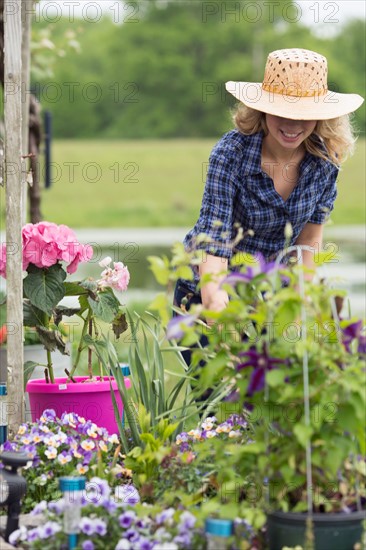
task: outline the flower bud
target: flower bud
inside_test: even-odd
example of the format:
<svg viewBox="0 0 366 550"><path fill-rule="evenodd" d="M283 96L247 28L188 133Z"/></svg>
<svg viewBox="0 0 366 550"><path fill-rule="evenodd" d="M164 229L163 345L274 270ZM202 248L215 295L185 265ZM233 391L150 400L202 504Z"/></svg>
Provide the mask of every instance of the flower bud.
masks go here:
<svg viewBox="0 0 366 550"><path fill-rule="evenodd" d="M285 239L289 242L293 235L293 231L292 226L290 222L286 222L284 233Z"/></svg>
<svg viewBox="0 0 366 550"><path fill-rule="evenodd" d="M103 268L107 267L112 262L112 258L108 256L107 256L99 262L99 266Z"/></svg>

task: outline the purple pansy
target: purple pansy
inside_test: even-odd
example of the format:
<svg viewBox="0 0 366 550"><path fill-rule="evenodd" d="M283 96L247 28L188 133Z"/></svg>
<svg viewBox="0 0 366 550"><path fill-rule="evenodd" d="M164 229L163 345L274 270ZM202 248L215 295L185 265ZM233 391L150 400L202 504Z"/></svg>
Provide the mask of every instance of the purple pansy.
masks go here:
<svg viewBox="0 0 366 550"><path fill-rule="evenodd" d="M90 518L86 517L84 517L80 520L80 524L79 524L81 532L89 536L93 535L94 533L94 527L93 522Z"/></svg>
<svg viewBox="0 0 366 550"><path fill-rule="evenodd" d="M29 542L33 542L39 539L40 537L40 535L39 528L34 528L29 531L28 532L27 537L27 541Z"/></svg>
<svg viewBox="0 0 366 550"><path fill-rule="evenodd" d="M126 538L127 539L131 542L136 543L138 540L139 542L140 537L139 532L132 528L129 528L124 534Z"/></svg>
<svg viewBox="0 0 366 550"><path fill-rule="evenodd" d="M146 538L145 537L141 537L139 540L139 542L138 546L139 550L152 550L154 547L154 543L150 541Z"/></svg>
<svg viewBox="0 0 366 550"><path fill-rule="evenodd" d="M136 513L133 511L127 511L125 512L119 516L119 524L122 528L126 529L129 529L136 519Z"/></svg>
<svg viewBox="0 0 366 550"><path fill-rule="evenodd" d="M174 542L180 547L187 548L191 548L191 536L190 534L186 532L187 533L181 533L174 537L173 542Z"/></svg>
<svg viewBox="0 0 366 550"><path fill-rule="evenodd" d="M115 496L117 500L126 505L132 505L136 504L140 501L140 497L138 492L136 488L132 485L121 485L116 487L115 492Z"/></svg>
<svg viewBox="0 0 366 550"><path fill-rule="evenodd" d="M105 521L99 518L95 518L93 522L94 532L96 534L99 536L105 536L107 532L107 525Z"/></svg>
<svg viewBox="0 0 366 550"><path fill-rule="evenodd" d="M56 414L55 410L51 409L47 409L43 411L43 412L40 419L41 422L54 422L56 419Z"/></svg>
<svg viewBox="0 0 366 550"><path fill-rule="evenodd" d="M61 526L56 522L52 521L48 521L43 527L39 527L39 537L42 539L46 539L52 537L57 533L61 531Z"/></svg>
<svg viewBox="0 0 366 550"><path fill-rule="evenodd" d="M185 511L181 514L178 527L180 533L184 530L192 530L196 522L196 517L188 511Z"/></svg>
<svg viewBox="0 0 366 550"><path fill-rule="evenodd" d="M37 504L33 509L31 512L31 515L37 515L42 514L46 509L47 511L47 502L44 500L43 500Z"/></svg>
<svg viewBox="0 0 366 550"><path fill-rule="evenodd" d="M163 524L172 520L173 516L175 512L174 508L169 508L165 510L164 510L156 516L155 520L158 525Z"/></svg>
<svg viewBox="0 0 366 550"><path fill-rule="evenodd" d="M12 451L17 450L16 447L17 446L9 441L5 441L5 443L3 445L3 451ZM2 466L2 463L1 464Z"/></svg>
<svg viewBox="0 0 366 550"><path fill-rule="evenodd" d="M116 511L117 507L117 504L112 500L105 500L102 505L110 514L112 514Z"/></svg>
<svg viewBox="0 0 366 550"><path fill-rule="evenodd" d="M52 512L57 515L59 515L63 514L64 510L65 502L64 498L60 498L62 499L48 503L48 510Z"/></svg>
<svg viewBox="0 0 366 550"><path fill-rule="evenodd" d="M82 550L94 550L95 548L95 547L94 543L90 540L87 540L82 543Z"/></svg>
<svg viewBox="0 0 366 550"><path fill-rule="evenodd" d="M96 477L92 477L86 485L86 502L94 504L101 504L110 497L111 489L107 481Z"/></svg>

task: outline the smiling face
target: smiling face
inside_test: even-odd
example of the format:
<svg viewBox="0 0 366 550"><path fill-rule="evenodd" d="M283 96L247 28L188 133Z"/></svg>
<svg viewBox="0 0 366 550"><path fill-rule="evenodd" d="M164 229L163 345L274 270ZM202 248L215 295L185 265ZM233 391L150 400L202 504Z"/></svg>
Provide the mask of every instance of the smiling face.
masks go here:
<svg viewBox="0 0 366 550"><path fill-rule="evenodd" d="M276 149L278 147L292 150L298 148L304 141L308 137L309 137L314 130L316 125L316 121L302 120L295 120L279 117L274 115L266 114L266 122L268 130L267 142L271 143Z"/></svg>

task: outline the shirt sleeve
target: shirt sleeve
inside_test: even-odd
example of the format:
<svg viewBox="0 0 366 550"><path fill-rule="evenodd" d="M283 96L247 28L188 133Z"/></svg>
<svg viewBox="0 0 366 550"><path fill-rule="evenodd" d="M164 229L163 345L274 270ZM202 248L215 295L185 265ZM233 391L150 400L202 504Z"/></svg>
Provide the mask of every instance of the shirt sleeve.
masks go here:
<svg viewBox="0 0 366 550"><path fill-rule="evenodd" d="M323 176L324 180L323 192L320 197L317 203L313 213L311 217L308 221L315 224L324 224L328 219L334 207L334 202L337 196L337 189L336 182L339 172L339 168L333 165L328 169L326 174Z"/></svg>
<svg viewBox="0 0 366 550"><path fill-rule="evenodd" d="M230 147L226 147L219 143L213 150L210 156L207 177L201 207L199 218L194 229L196 240L196 248L202 249L212 255L226 258L230 258L232 254L232 249L233 229L232 225L233 215L233 204L235 193L235 153Z"/></svg>

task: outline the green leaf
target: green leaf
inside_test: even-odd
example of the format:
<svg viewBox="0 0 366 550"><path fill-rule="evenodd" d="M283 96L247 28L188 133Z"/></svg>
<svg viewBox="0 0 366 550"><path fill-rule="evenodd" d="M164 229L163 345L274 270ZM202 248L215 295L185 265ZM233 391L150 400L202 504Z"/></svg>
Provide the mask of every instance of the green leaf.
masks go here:
<svg viewBox="0 0 366 550"><path fill-rule="evenodd" d="M354 433L357 429L360 424L360 420L357 416L355 409L352 402L348 404L342 404L337 412L337 420L340 426L349 432ZM361 424L365 423L363 417L363 421Z"/></svg>
<svg viewBox="0 0 366 550"><path fill-rule="evenodd" d="M298 301L289 298L280 305L274 317L274 325L276 328L276 323L278 323L278 334L283 335L286 330L293 325L300 312L300 305Z"/></svg>
<svg viewBox="0 0 366 550"><path fill-rule="evenodd" d="M296 437L300 444L305 448L311 437L314 430L310 427L312 426L307 426L303 423L299 423L294 426L293 430Z"/></svg>
<svg viewBox="0 0 366 550"><path fill-rule="evenodd" d="M164 255L162 258L157 256L148 256L148 260L150 264L150 268L154 275L158 283L164 286L168 285L170 273L169 266L169 260Z"/></svg>
<svg viewBox="0 0 366 550"><path fill-rule="evenodd" d="M51 316L53 310L65 294L64 281L66 277L66 273L60 264L56 264L48 268L40 269L31 264L28 268L28 274L23 282L24 294L30 301L32 305Z"/></svg>
<svg viewBox="0 0 366 550"><path fill-rule="evenodd" d="M31 361L28 361L24 363L24 388L25 388L27 383L30 379L33 373L35 368L39 365L39 363Z"/></svg>
<svg viewBox="0 0 366 550"><path fill-rule="evenodd" d="M112 323L119 312L120 305L119 301L110 289L104 291L99 293L96 301L91 297L88 298L88 302L95 316L108 323Z"/></svg>
<svg viewBox="0 0 366 550"><path fill-rule="evenodd" d="M178 279L179 278L187 280L192 280L193 276L192 270L190 266L181 266L177 267L174 273L175 273L175 277Z"/></svg>
<svg viewBox="0 0 366 550"><path fill-rule="evenodd" d="M98 284L95 280L91 279L86 279L82 281L79 284L80 287L95 295L97 294L98 290Z"/></svg>
<svg viewBox="0 0 366 550"><path fill-rule="evenodd" d="M170 314L171 307L171 303L168 297L165 293L160 293L155 296L153 301L149 305L149 310L157 311L164 325L167 325L171 317L171 312Z"/></svg>
<svg viewBox="0 0 366 550"><path fill-rule="evenodd" d="M36 307L31 304L29 300L24 299L23 304L23 322L24 326L31 327L35 327L38 325L44 325L47 321L46 314L42 311Z"/></svg>
<svg viewBox="0 0 366 550"><path fill-rule="evenodd" d="M286 374L282 371L278 369L273 369L275 370L269 371L266 375L266 379L268 383L269 386L274 387L278 386L283 384Z"/></svg>
<svg viewBox="0 0 366 550"><path fill-rule="evenodd" d="M78 296L83 294L87 294L85 287L78 283L72 282L65 282L64 284L65 292L65 296Z"/></svg>

